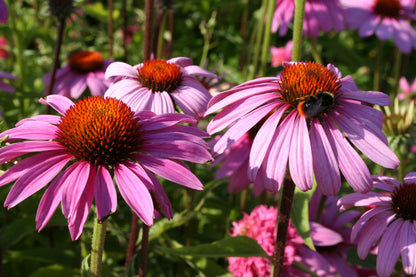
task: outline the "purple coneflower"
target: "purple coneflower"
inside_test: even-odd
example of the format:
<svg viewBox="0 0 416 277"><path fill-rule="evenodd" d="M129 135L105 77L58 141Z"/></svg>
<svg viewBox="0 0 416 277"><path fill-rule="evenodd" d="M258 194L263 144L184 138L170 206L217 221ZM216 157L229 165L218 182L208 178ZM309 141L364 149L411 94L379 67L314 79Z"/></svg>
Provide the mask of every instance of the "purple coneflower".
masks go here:
<svg viewBox="0 0 416 277"><path fill-rule="evenodd" d="M105 79L105 70L111 62L110 60L105 60L99 51L77 51L70 56L68 64L64 67L57 70L53 89L51 93L61 95L75 99L79 98L81 95L88 87L92 96L103 96L111 82ZM51 74L50 73L43 77L43 81L46 85L45 88L45 92L47 92Z"/></svg>
<svg viewBox="0 0 416 277"><path fill-rule="evenodd" d="M11 208L49 184L39 205L36 220L38 230L44 229L60 202L64 216L68 219L69 230L73 241L80 236L94 197L95 199L98 220L103 221L116 210L117 202L116 190L113 181L114 176L120 194L131 208L146 225L153 225L153 218L162 215L172 219L172 212L169 200L154 174L192 189L201 190L203 186L197 178L181 160L202 163L211 159L207 146L203 139L206 133L194 127L176 124L180 123L195 123L194 119L187 115L177 114L156 115L151 112L134 113L125 103L113 98L89 97L74 103L67 98L59 95L53 95L41 100L55 109L63 116L41 115L20 121L14 128L1 133L0 137L7 137L6 142L13 142L0 149L0 162L4 163L29 153L34 154L18 162L0 176L0 187L15 181L3 205Z"/></svg>
<svg viewBox="0 0 416 277"><path fill-rule="evenodd" d="M255 239L267 254L271 257L273 254L275 246L276 232L277 208L260 205L253 209L250 214L244 214L244 217L240 220L232 223L233 225L230 236L247 236ZM329 276L329 265L321 255L311 250L303 244L303 241L290 222L286 242L283 271L285 276L311 276L292 265L294 262L304 265L320 276ZM228 258L229 264L228 270L235 276L262 276L266 277L271 276L270 263L269 259L258 257L232 257Z"/></svg>
<svg viewBox="0 0 416 277"><path fill-rule="evenodd" d="M0 0L0 23L7 23L9 15L8 8L4 0Z"/></svg>
<svg viewBox="0 0 416 277"><path fill-rule="evenodd" d="M216 78L216 75L198 66L192 64L192 60L185 57L178 57L167 60L152 60L133 66L120 62L116 62L109 66L106 72L106 78L112 77L116 77L113 83L108 90L105 95L109 97L113 97L121 100L127 104L135 111L150 110L158 114L169 113L173 113L178 106L184 114L190 115L199 120L206 110L207 104L211 97L209 92L194 75L212 78Z"/></svg>
<svg viewBox="0 0 416 277"><path fill-rule="evenodd" d="M210 122L207 129L211 135L229 127L231 127L213 147L215 155L221 154L256 125L258 129L250 152L248 173L250 181L263 182L266 190L275 192L279 190L285 176L287 167L294 182L302 191L311 190L314 176L321 191L326 195L333 195L339 192L341 184L341 172L345 178L356 191L363 192L370 190L372 185L370 172L363 160L354 148L354 146L373 161L385 167L394 168L400 163L397 157L388 147L386 138L382 131L383 113L373 108L372 104L385 105L390 104L390 99L385 93L359 90L350 76L342 78L340 71L332 65L324 66L310 62L286 63L279 77L264 77L249 81L217 95L210 101L206 115L222 109Z"/></svg>
<svg viewBox="0 0 416 277"><path fill-rule="evenodd" d="M416 77L411 84L407 81L406 77L401 77L399 81L399 86L401 91L397 96L398 99L401 100L407 99L408 100L416 100Z"/></svg>
<svg viewBox="0 0 416 277"><path fill-rule="evenodd" d="M339 32L344 30L344 18L343 9L339 1L340 0L306 0L305 7L305 15L303 23L303 34L312 38L318 38L320 31L328 33L334 30ZM279 28L279 35L282 36L286 35L289 26L294 16L295 6L295 0L276 0L276 7L273 18L272 25L272 33L276 32Z"/></svg>
<svg viewBox="0 0 416 277"><path fill-rule="evenodd" d="M379 190L370 192L365 194L357 193L352 193L341 198L338 202L341 210L344 210L354 206L364 206L369 208L360 218L352 228L351 239L354 242L357 238L358 243L357 250L359 258L363 259L368 255L369 251L377 247L377 272L380 277L390 276L400 255L404 271L409 275L416 275L416 210L415 206L416 200L416 172L412 172L407 175L402 183L390 177L382 176L373 176L374 187Z"/></svg>
<svg viewBox="0 0 416 277"><path fill-rule="evenodd" d="M358 29L359 35L362 37L370 36L374 34L382 41L392 38L399 49L403 52L407 54L411 52L412 48L416 49L416 33L413 27L408 21L416 19L416 15L414 12L414 0L342 0L342 3L345 7L346 20L349 28Z"/></svg>
<svg viewBox="0 0 416 277"><path fill-rule="evenodd" d="M0 91L9 92L9 93L14 92L15 92L15 88L11 86L11 85L4 82L0 80ZM2 71L0 71L0 78L2 78L12 80L17 80L19 79L15 76L9 73Z"/></svg>

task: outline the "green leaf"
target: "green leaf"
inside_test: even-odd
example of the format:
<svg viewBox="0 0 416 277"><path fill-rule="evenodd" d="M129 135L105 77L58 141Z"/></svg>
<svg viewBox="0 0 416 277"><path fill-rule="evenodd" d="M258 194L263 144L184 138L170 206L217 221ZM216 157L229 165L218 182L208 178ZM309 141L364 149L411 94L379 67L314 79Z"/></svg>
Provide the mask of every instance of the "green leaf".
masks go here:
<svg viewBox="0 0 416 277"><path fill-rule="evenodd" d="M55 264L49 266L40 268L35 272L32 274L28 276L31 277L57 277L55 276L64 277L72 277L78 275L78 269L71 268L60 265Z"/></svg>
<svg viewBox="0 0 416 277"><path fill-rule="evenodd" d="M89 15L105 23L108 21L108 11L104 6L102 3L96 3L94 4L88 5L84 5L83 8L84 12ZM115 20L119 18L120 14L121 13L117 10L113 10L113 20Z"/></svg>
<svg viewBox="0 0 416 277"><path fill-rule="evenodd" d="M48 248L33 248L16 251L9 250L9 254L11 259L18 260L27 260L34 261L42 263L56 264L60 264L66 266L77 266L79 262L73 250L68 250L60 248L61 249L53 248Z"/></svg>
<svg viewBox="0 0 416 277"><path fill-rule="evenodd" d="M35 232L35 226L34 219L30 217L26 217L24 218L18 219L14 221L9 224L3 226L0 230L0 245L4 248L8 248L19 241L25 236L31 233Z"/></svg>
<svg viewBox="0 0 416 277"><path fill-rule="evenodd" d="M221 266L207 258L193 258L186 260L187 264L192 268L197 271L200 276L205 276L210 277L208 276L227 277L232 277L233 275Z"/></svg>
<svg viewBox="0 0 416 277"><path fill-rule="evenodd" d="M90 275L90 255L87 255L83 260L81 264L81 277L89 277Z"/></svg>
<svg viewBox="0 0 416 277"><path fill-rule="evenodd" d="M234 237L231 237L218 241L208 244L202 244L197 246L189 247L173 248L161 247L163 252L167 254L177 255L181 255L197 257L212 257L216 258L223 257L262 257L270 259L270 258L267 254L255 240L249 237L245 236L238 236Z"/></svg>
<svg viewBox="0 0 416 277"><path fill-rule="evenodd" d="M310 236L309 213L309 206L308 206L311 196L312 198L313 193L316 188L316 183L314 182L313 189L306 192L303 192L296 187L295 190L294 198L292 206L291 216L291 220L293 225L306 244L310 249L315 250L312 240Z"/></svg>

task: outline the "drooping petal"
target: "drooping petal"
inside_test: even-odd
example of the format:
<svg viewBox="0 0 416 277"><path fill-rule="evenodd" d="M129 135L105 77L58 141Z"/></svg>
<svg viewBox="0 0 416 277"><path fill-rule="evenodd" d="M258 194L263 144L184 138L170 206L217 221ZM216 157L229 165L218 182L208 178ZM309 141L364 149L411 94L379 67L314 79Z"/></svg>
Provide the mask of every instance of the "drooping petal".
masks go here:
<svg viewBox="0 0 416 277"><path fill-rule="evenodd" d="M0 149L0 163L3 163L9 161L18 157L25 154L35 152L43 152L55 150L64 150L64 147L59 143L55 141L24 141L16 143L7 145L1 148Z"/></svg>
<svg viewBox="0 0 416 277"><path fill-rule="evenodd" d="M87 162L79 161L67 168L68 174L64 180L62 180L64 185L64 189L62 199L62 209L63 213L66 218L70 218L77 209L78 202L82 195L85 189L91 169L91 165Z"/></svg>
<svg viewBox="0 0 416 277"><path fill-rule="evenodd" d="M122 164L119 164L114 167L114 173L117 185L122 196L126 202L130 207L145 224L149 226L153 224L153 217L154 211L153 202L150 194L148 190L139 177L134 173L126 166Z"/></svg>
<svg viewBox="0 0 416 277"><path fill-rule="evenodd" d="M203 189L203 186L197 177L183 164L167 159L162 159L157 157L153 157L146 155L140 154L136 154L134 157L147 169L156 174L166 179L192 189L201 190Z"/></svg>
<svg viewBox="0 0 416 277"><path fill-rule="evenodd" d="M300 190L305 191L312 189L313 179L312 157L311 146L310 142L308 129L305 118L300 115L294 118L294 128L292 134L292 142L290 147L289 160L289 164L290 174L292 179L296 185Z"/></svg>
<svg viewBox="0 0 416 277"><path fill-rule="evenodd" d="M333 246L338 244L342 242L343 240L342 236L336 232L316 222L310 222L310 234L312 239L315 246Z"/></svg>
<svg viewBox="0 0 416 277"><path fill-rule="evenodd" d="M115 212L117 205L117 193L114 185L113 180L110 174L106 168L102 166L98 166L97 169L94 187L94 193L96 205L98 221L102 221L111 214Z"/></svg>
<svg viewBox="0 0 416 277"><path fill-rule="evenodd" d="M390 276L398 259L400 254L399 241L400 235L402 231L403 221L402 219L397 219L390 224L380 241L378 251L376 266L379 277L386 277Z"/></svg>
<svg viewBox="0 0 416 277"><path fill-rule="evenodd" d="M60 155L51 155L48 159L42 160L38 160L37 164L32 166L24 175L19 178L10 191L5 201L4 205L10 208L14 207L16 205L31 195L35 193L48 184L53 178L57 176L62 169L69 161L72 157L65 153Z"/></svg>
<svg viewBox="0 0 416 277"><path fill-rule="evenodd" d="M357 247L357 252L358 256L362 259L366 258L369 251L374 247L376 242L378 242L380 238L383 234L389 223L393 220L395 216L389 211L382 211L371 218L360 232L360 236Z"/></svg>
<svg viewBox="0 0 416 277"><path fill-rule="evenodd" d="M412 275L416 274L416 222L412 222L408 220L404 220L402 228L400 234L400 251L402 259L403 268L407 275Z"/></svg>
<svg viewBox="0 0 416 277"><path fill-rule="evenodd" d="M323 194L328 195L333 195L337 194L341 186L341 179L338 162L336 158L336 154L330 143L322 126L318 119L312 119L310 131L312 155L313 161L313 165L315 177L319 189Z"/></svg>
<svg viewBox="0 0 416 277"><path fill-rule="evenodd" d="M251 180L255 180L255 177L263 161L270 146L275 133L273 130L276 130L282 116L289 106L290 105L285 105L281 107L268 118L266 120L257 133L253 141L249 159L249 177Z"/></svg>
<svg viewBox="0 0 416 277"><path fill-rule="evenodd" d="M56 131L59 129L55 126L45 122L28 121L17 127L7 130L0 134L0 138L2 138L8 134L8 140L18 140L22 139L33 140L50 140L56 138Z"/></svg>

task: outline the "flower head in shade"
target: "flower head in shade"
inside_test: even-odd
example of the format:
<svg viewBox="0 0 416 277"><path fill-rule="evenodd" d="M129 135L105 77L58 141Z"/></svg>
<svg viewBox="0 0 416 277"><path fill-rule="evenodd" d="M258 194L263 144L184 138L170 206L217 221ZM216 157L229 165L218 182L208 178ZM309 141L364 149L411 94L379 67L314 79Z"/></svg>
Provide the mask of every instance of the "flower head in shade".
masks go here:
<svg viewBox="0 0 416 277"><path fill-rule="evenodd" d="M400 92L397 96L399 100L405 100L403 99L412 100L416 100L416 77L411 84L409 83L405 77L401 77L399 81Z"/></svg>
<svg viewBox="0 0 416 277"><path fill-rule="evenodd" d="M8 92L10 93L15 91L14 87L13 87L9 84L2 81L0 81L0 91ZM19 79L15 76L9 73L2 71L0 71L0 78L11 80L17 80Z"/></svg>
<svg viewBox="0 0 416 277"><path fill-rule="evenodd" d="M9 52L8 47L9 49L9 44L8 42L5 38L0 36L0 59L7 59L9 55Z"/></svg>
<svg viewBox="0 0 416 277"><path fill-rule="evenodd" d="M403 52L409 54L411 50L416 48L416 33L413 27L408 21L416 19L416 15L414 12L414 0L342 0L342 3L345 7L345 14L348 27L354 29L358 29L358 32L361 37L367 37L374 34L381 40L393 39L397 47Z"/></svg>
<svg viewBox="0 0 416 277"><path fill-rule="evenodd" d="M172 113L179 107L184 114L190 115L199 120L206 110L207 104L211 97L209 92L194 75L197 75L205 77L216 78L216 75L198 66L192 64L191 58L180 57L167 60L152 60L133 66L120 62L113 63L106 71L106 77L116 77L113 83L108 90L105 95L119 99L128 104L134 111L151 110L157 114Z"/></svg>
<svg viewBox="0 0 416 277"><path fill-rule="evenodd" d="M332 270L338 273L342 277L356 277L360 276L355 268L347 262L347 250L356 245L350 241L351 229L351 225L361 214L361 212L354 210L349 210L340 214L338 210L337 202L339 198L336 196L323 197L319 190L316 190L309 203L309 218L311 222L311 237L318 252L330 263Z"/></svg>
<svg viewBox="0 0 416 277"><path fill-rule="evenodd" d="M303 23L303 34L312 38L317 38L321 31L328 33L334 30L339 32L344 30L344 12L339 0L306 0L305 7L305 15ZM286 35L290 24L294 16L295 8L295 0L276 0L276 8L274 12L272 24L272 32L275 33L279 29L279 35L282 36Z"/></svg>
<svg viewBox="0 0 416 277"><path fill-rule="evenodd" d="M365 194L357 193L348 194L338 201L341 211L354 206L360 206L371 207L360 218L355 224L352 229L351 240L358 242L357 251L360 258L364 259L371 250L377 247L377 261L376 265L378 276L382 277L391 275L391 274L400 255L405 273L409 275L416 275L416 173L412 172L407 175L402 183L390 177L382 176L373 176L374 187L379 190L370 192Z"/></svg>
<svg viewBox="0 0 416 277"><path fill-rule="evenodd" d="M276 229L277 209L274 207L269 207L261 205L254 208L250 215L244 214L243 219L232 223L233 225L230 236L247 236L255 239L267 254L272 257L274 252L276 235ZM295 262L304 264L317 274L329 273L329 264L319 254L311 250L303 244L303 240L297 233L291 222L288 229L285 251L283 272L284 276L311 276L291 265ZM228 269L235 277L244 276L271 276L270 265L269 259L258 257L240 258L242 257L228 257L229 265ZM328 276L326 275L318 275L321 276Z"/></svg>
<svg viewBox="0 0 416 277"><path fill-rule="evenodd" d="M287 170L297 187L303 191L311 189L314 176L321 191L326 195L333 195L339 192L341 184L341 173L356 191L363 192L370 190L372 185L370 172L363 160L354 148L354 146L373 161L385 167L394 168L400 163L397 157L388 147L386 138L382 131L383 113L373 108L372 104L385 105L390 104L390 99L385 93L359 90L350 76L342 78L340 71L332 65L324 66L310 62L286 63L279 77L264 77L249 81L213 97L208 106L207 115L222 109L208 124L207 129L211 135L230 127L213 148L215 156L221 154L253 127L257 125L259 129L254 138L249 157L248 173L250 181L263 182L266 190L275 192L280 189Z"/></svg>
<svg viewBox="0 0 416 277"><path fill-rule="evenodd" d="M104 59L100 52L94 51L77 51L70 56L68 64L65 67L58 69L55 77L54 86L52 92L54 94L58 94L75 99L79 98L84 91L88 88L92 96L103 96L111 82L105 79L105 71L111 61ZM45 92L47 92L51 74L49 73L43 77L43 81L45 84Z"/></svg>
<svg viewBox="0 0 416 277"><path fill-rule="evenodd" d="M270 47L270 51L272 56L271 65L272 67L276 67L281 66L284 62L288 62L292 60L291 58L292 54L293 46L293 41L291 40L287 42L285 46L281 47L276 47L272 46Z"/></svg>
<svg viewBox="0 0 416 277"><path fill-rule="evenodd" d="M3 205L11 208L49 184L40 202L36 216L37 230L44 229L60 202L64 216L68 219L69 230L73 240L77 239L81 233L93 200L95 198L98 221L104 220L117 209L117 196L113 176L122 197L143 222L148 225L153 224L153 219L162 215L172 219L172 212L170 203L161 185L154 174L192 189L202 190L202 185L197 178L181 160L201 163L211 159L203 138L207 134L197 128L178 124L196 122L189 116L178 114L155 115L151 112L134 113L125 103L113 98L89 97L74 103L67 98L59 95L53 95L41 100L52 107L62 115L41 115L20 121L16 127L0 134L9 144L0 149L0 162L4 163L23 155L27 156L0 176L0 187L15 181Z"/></svg>
<svg viewBox="0 0 416 277"><path fill-rule="evenodd" d="M7 23L9 15L8 8L4 0L0 0L0 23Z"/></svg>

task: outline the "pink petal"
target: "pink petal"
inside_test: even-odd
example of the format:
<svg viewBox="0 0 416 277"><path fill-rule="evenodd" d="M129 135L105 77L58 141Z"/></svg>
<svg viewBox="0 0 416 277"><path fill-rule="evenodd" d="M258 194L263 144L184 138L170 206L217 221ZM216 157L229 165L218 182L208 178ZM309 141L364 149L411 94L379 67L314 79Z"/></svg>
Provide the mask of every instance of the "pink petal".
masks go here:
<svg viewBox="0 0 416 277"><path fill-rule="evenodd" d="M194 143L186 141L172 141L167 143L155 143L152 145L147 145L146 147L142 147L143 151L154 156L162 157L166 158L184 160L193 162L198 163L204 163L213 159L205 147L202 147Z"/></svg>
<svg viewBox="0 0 416 277"><path fill-rule="evenodd" d="M171 114L165 114L157 115L149 119L141 121L142 125L141 130L145 131L149 131L161 129L169 127L179 123L192 123L190 124L196 123L196 121L192 116L177 113L173 113Z"/></svg>
<svg viewBox="0 0 416 277"><path fill-rule="evenodd" d="M17 127L29 121L40 121L55 125L59 123L61 119L61 117L60 116L52 115L38 115L32 117L23 119L16 123L16 127Z"/></svg>
<svg viewBox="0 0 416 277"><path fill-rule="evenodd" d="M100 222L104 220L111 214L115 212L117 205L117 193L114 185L113 180L110 174L106 168L102 166L98 166L97 169L94 187L94 193L97 211L98 222Z"/></svg>
<svg viewBox="0 0 416 277"><path fill-rule="evenodd" d="M342 236L336 232L316 222L310 222L310 234L313 241L314 245L319 246L333 246L338 244L342 242L343 240Z"/></svg>
<svg viewBox="0 0 416 277"><path fill-rule="evenodd" d="M62 200L62 209L63 213L66 218L71 218L76 211L79 201L85 189L90 173L92 167L88 162L78 161L67 168L68 173L65 179L62 180L64 187L63 195Z"/></svg>
<svg viewBox="0 0 416 277"><path fill-rule="evenodd" d="M105 74L105 78L107 79L111 77L118 76L124 76L137 79L138 75L137 69L136 69L130 65L122 62L112 62L107 68Z"/></svg>
<svg viewBox="0 0 416 277"><path fill-rule="evenodd" d="M359 239L357 247L357 251L358 255L361 259L365 259L367 257L368 253L375 245L383 234L389 223L394 219L395 215L388 211L382 211L371 218L361 230Z"/></svg>
<svg viewBox="0 0 416 277"><path fill-rule="evenodd" d="M367 166L362 159L348 141L344 138L342 134L332 121L327 118L323 119L324 126L327 132L327 136L332 145L335 145L338 156L338 161L341 171L349 184L358 192L366 192L370 190L372 186L371 176Z"/></svg>
<svg viewBox="0 0 416 277"><path fill-rule="evenodd" d="M184 165L174 161L167 159L163 159L142 154L138 154L134 156L139 162L142 165L147 169L159 176L166 179L192 189L201 190L203 189L203 186L197 177Z"/></svg>
<svg viewBox="0 0 416 277"><path fill-rule="evenodd" d="M386 277L390 276L399 257L400 253L399 242L400 234L402 229L403 223L403 219L397 219L390 224L383 236L379 244L377 260L376 266L379 277Z"/></svg>
<svg viewBox="0 0 416 277"><path fill-rule="evenodd" d="M175 112L175 108L171 98L169 94L165 91L161 92L154 92L153 95L153 101L151 110L157 114L173 113Z"/></svg>
<svg viewBox="0 0 416 277"><path fill-rule="evenodd" d="M54 155L46 159L42 160L38 160L37 164L33 165L24 175L19 178L10 191L5 201L4 205L11 208L18 204L31 195L35 193L48 184L53 178L57 176L62 169L69 161L72 157L65 153L60 155Z"/></svg>
<svg viewBox="0 0 416 277"><path fill-rule="evenodd" d="M313 179L312 156L310 141L309 137L309 133L305 118L299 115L294 118L294 127L292 135L292 142L290 147L289 160L289 164L290 174L293 180L296 185L300 190L305 191L312 189Z"/></svg>
<svg viewBox="0 0 416 277"><path fill-rule="evenodd" d="M58 95L50 95L45 98L47 99L41 98L39 100L40 103L49 105L62 115L65 115L66 111L74 104L70 99L64 96Z"/></svg>
<svg viewBox="0 0 416 277"><path fill-rule="evenodd" d="M157 210L161 212L164 216L170 219L173 217L172 207L168 198L162 186L157 179L151 172L147 172L143 167L136 163L128 162L128 166L130 170L136 174L143 182L143 183L149 191L152 197L153 203Z"/></svg>
<svg viewBox="0 0 416 277"><path fill-rule="evenodd" d="M65 150L65 148L59 143L55 141L23 141L7 145L0 149L0 163L6 162L16 158L22 155L33 152L42 152L54 150Z"/></svg>
<svg viewBox="0 0 416 277"><path fill-rule="evenodd" d="M61 201L62 193L63 189L62 180L66 174L66 170L64 172L57 176L51 183L46 190L39 204L36 216L36 225L38 231L42 230L52 217L58 206Z"/></svg>
<svg viewBox="0 0 416 277"><path fill-rule="evenodd" d="M114 173L117 185L122 196L127 203L138 216L145 224L149 226L153 224L153 217L154 211L153 202L150 194L148 190L139 177L128 167L122 164L119 164L114 167Z"/></svg>
<svg viewBox="0 0 416 277"><path fill-rule="evenodd" d="M193 75L197 75L209 78L217 78L217 76L213 73L199 66L195 65L190 65L183 68L183 72L186 74Z"/></svg>
<svg viewBox="0 0 416 277"><path fill-rule="evenodd" d="M68 219L68 228L70 232L71 237L73 241L77 240L82 233L83 227L86 221L94 196L94 189L95 171L93 167L91 167L90 175L88 176L88 180L84 190L76 205L76 208L73 213Z"/></svg>
<svg viewBox="0 0 416 277"><path fill-rule="evenodd" d="M310 131L313 165L316 181L318 185L321 192L326 195L333 195L337 194L341 186L341 178L338 163L332 147L333 147L329 141L321 124L318 119L312 119Z"/></svg>
<svg viewBox="0 0 416 277"><path fill-rule="evenodd" d="M56 126L45 122L32 121L28 121L15 128L10 129L0 134L0 139L8 134L9 140L25 139L30 140L48 140L56 138L56 133L58 129Z"/></svg>
<svg viewBox="0 0 416 277"><path fill-rule="evenodd" d="M404 220L400 235L400 251L402 259L403 268L407 275L412 275L416 274L416 222L411 222L408 220Z"/></svg>
<svg viewBox="0 0 416 277"><path fill-rule="evenodd" d="M270 146L275 133L273 130L276 130L281 118L284 113L288 109L289 105L284 105L275 112L270 115L261 127L257 133L253 141L252 146L252 150L250 151L249 166L249 176L250 180L254 180L263 161ZM259 103L260 105L263 103Z"/></svg>
<svg viewBox="0 0 416 277"><path fill-rule="evenodd" d="M221 138L215 145L213 148L213 152L217 154L223 153L230 146L243 135L247 132L253 127L276 107L276 103L270 103L264 105L249 113L241 117L241 119L232 126Z"/></svg>

